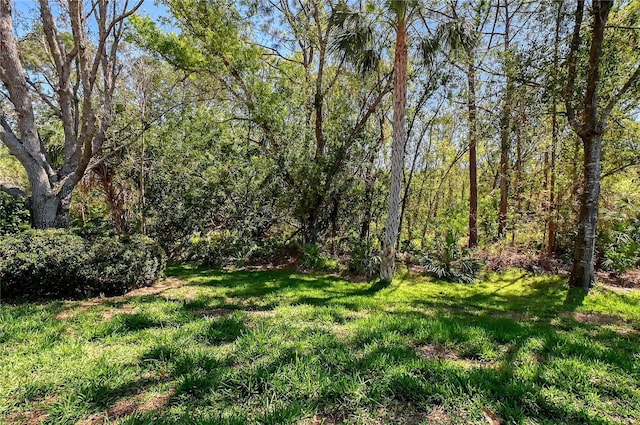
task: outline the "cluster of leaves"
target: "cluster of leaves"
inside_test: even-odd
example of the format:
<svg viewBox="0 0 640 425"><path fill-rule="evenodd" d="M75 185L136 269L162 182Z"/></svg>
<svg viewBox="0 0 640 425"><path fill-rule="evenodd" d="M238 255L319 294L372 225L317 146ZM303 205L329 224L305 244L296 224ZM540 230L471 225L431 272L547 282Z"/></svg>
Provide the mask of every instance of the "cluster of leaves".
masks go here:
<svg viewBox="0 0 640 425"><path fill-rule="evenodd" d="M629 270L640 266L640 215L633 217L626 217L623 216L611 224L609 228L605 228L600 232L597 243L598 250L601 254L600 265L603 269L615 272L621 274Z"/></svg>
<svg viewBox="0 0 640 425"><path fill-rule="evenodd" d="M424 273L439 279L456 282L469 283L476 281L479 272L481 268L481 264L470 256L468 252L459 245L460 236L452 230L448 230L444 235L437 236L434 240L433 245L433 249L429 250L419 261L424 268Z"/></svg>
<svg viewBox="0 0 640 425"><path fill-rule="evenodd" d="M29 221L29 212L25 205L24 200L17 198L0 191L0 235L14 233L21 229L20 228L28 225Z"/></svg>
<svg viewBox="0 0 640 425"><path fill-rule="evenodd" d="M367 240L363 241L359 239L353 239L351 243L350 260L348 266L349 272L359 276L363 276L370 278L379 274L381 261L380 253L380 249L374 245L371 241Z"/></svg>
<svg viewBox="0 0 640 425"><path fill-rule="evenodd" d="M298 261L298 265L302 270L313 271L328 271L335 267L336 263L327 256L323 254L319 246L315 244L307 244L302 247L302 252Z"/></svg>
<svg viewBox="0 0 640 425"><path fill-rule="evenodd" d="M215 267L219 267L229 264L241 265L252 253L257 247L255 242L246 237L241 231L227 230L213 231L202 234L195 234L187 241L179 247L177 251L173 253L173 258L186 262Z"/></svg>
<svg viewBox="0 0 640 425"><path fill-rule="evenodd" d="M14 298L78 298L102 294L107 295L117 295L138 287L147 286L156 281L162 273L166 264L166 257L163 250L149 238L139 235L124 237L101 238L90 241L64 230L29 230L3 238L0 242L0 283L3 296Z"/></svg>

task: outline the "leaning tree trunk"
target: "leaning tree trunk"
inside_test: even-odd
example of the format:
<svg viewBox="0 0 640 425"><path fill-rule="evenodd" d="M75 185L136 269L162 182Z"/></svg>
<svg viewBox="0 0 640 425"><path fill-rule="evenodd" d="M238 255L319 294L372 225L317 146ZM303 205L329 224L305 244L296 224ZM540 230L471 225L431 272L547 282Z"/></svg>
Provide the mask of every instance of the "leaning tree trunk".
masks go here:
<svg viewBox="0 0 640 425"><path fill-rule="evenodd" d="M380 277L383 282L391 282L395 273L395 258L396 254L395 245L398 237L399 223L399 212L404 164L404 150L406 139L405 130L407 70L407 36L406 23L403 17L398 17L394 63L394 106L391 172L391 183L387 221L384 237L380 273Z"/></svg>
<svg viewBox="0 0 640 425"><path fill-rule="evenodd" d="M585 291L589 290L595 279L595 266L594 268L596 234L600 189L600 175L601 167L600 163L601 153L602 133L597 133L583 136L584 151L584 187L578 225L578 234L575 245L573 266L569 284L574 287L582 287Z"/></svg>

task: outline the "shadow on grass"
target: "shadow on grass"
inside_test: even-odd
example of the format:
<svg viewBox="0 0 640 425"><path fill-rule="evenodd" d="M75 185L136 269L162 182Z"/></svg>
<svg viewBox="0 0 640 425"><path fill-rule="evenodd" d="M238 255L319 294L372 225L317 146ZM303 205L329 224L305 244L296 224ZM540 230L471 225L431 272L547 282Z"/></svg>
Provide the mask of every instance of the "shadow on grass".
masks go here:
<svg viewBox="0 0 640 425"><path fill-rule="evenodd" d="M579 307L583 305L584 300L588 294L581 288L573 287L569 287L563 304L563 309L566 311L574 311Z"/></svg>
<svg viewBox="0 0 640 425"><path fill-rule="evenodd" d="M450 420L471 424L482 421L482 407L488 407L510 423L535 422L561 424L614 424L618 415L640 416L636 352L638 343L624 335L590 324L558 317L560 312L576 310L583 300L564 288L562 278L532 282L522 294L507 291L524 277L518 275L495 290L455 296L443 293L417 299L370 301L378 295L392 295L397 288L381 284L349 284L339 279L293 274L287 271L229 272L173 267L168 274L188 279L192 287L221 288L222 294L202 295L192 300L165 299L159 295L132 297L126 302L144 308L138 313L114 316L95 328L96 339L136 332L148 336L145 349L128 364L140 376L152 376L119 381L108 376L68 383L67 409L94 413L123 397L132 396L166 381L174 390L167 410L140 412L119 421L125 424L232 423L295 423L317 414L367 423L359 414L380 415L398 405L409 406L423 417L433 408L445 405L450 414L468 415ZM283 309L278 316L251 313L307 303L317 308ZM158 341L156 331L168 324L166 337ZM381 423L398 423L404 418L383 417ZM346 313L368 307L368 316ZM396 302L407 309L385 310ZM449 356L432 355L444 346ZM154 316L150 311L162 311L169 319ZM54 311L40 310L43 320ZM53 424L63 416L52 416Z"/></svg>

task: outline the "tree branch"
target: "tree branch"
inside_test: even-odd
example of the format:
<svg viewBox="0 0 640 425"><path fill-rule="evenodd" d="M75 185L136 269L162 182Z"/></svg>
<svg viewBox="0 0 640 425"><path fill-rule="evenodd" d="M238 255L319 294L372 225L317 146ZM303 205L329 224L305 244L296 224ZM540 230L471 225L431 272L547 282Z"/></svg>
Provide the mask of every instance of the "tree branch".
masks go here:
<svg viewBox="0 0 640 425"><path fill-rule="evenodd" d="M618 92L609 102L603 114L603 120L606 120L612 112L614 108L617 103L636 82L640 81L640 66L639 64L635 71L632 75Z"/></svg>
<svg viewBox="0 0 640 425"><path fill-rule="evenodd" d="M578 0L576 6L574 27L567 62L568 60L568 76L567 83L565 87L565 104L567 112L567 117L570 124L579 135L582 131L582 127L576 118L576 113L573 101L576 81L577 58L581 40L581 29L584 12L584 6L585 0Z"/></svg>
<svg viewBox="0 0 640 425"><path fill-rule="evenodd" d="M23 190L17 187L8 185L7 183L0 182L0 191L1 191L10 195L16 198L21 198L25 199L25 200L29 198L29 195Z"/></svg>

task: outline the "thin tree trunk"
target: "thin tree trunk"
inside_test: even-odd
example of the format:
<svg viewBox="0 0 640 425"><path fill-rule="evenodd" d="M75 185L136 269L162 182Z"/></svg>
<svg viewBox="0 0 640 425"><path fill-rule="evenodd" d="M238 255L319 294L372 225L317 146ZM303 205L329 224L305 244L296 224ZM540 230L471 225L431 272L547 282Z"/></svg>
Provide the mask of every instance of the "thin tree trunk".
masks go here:
<svg viewBox="0 0 640 425"><path fill-rule="evenodd" d="M468 89L469 134L469 175L470 179L469 196L469 218L468 225L469 239L468 244L469 248L475 248L478 244L478 228L477 224L478 214L478 197L477 174L477 116L475 82L475 58L472 52L469 56L469 61L467 73Z"/></svg>
<svg viewBox="0 0 640 425"><path fill-rule="evenodd" d="M547 228L547 245L546 250L547 256L552 257L555 250L556 225L555 221L556 207L555 191L556 175L556 151L558 143L558 136L559 132L558 123L558 115L557 106L559 85L558 87L559 59L560 32L562 23L562 16L564 1L560 1L557 5L554 42L554 47L553 60L554 60L552 108L552 133L550 159L549 178L549 190Z"/></svg>
<svg viewBox="0 0 640 425"><path fill-rule="evenodd" d="M549 212L547 231L547 254L550 258L556 250L556 225L555 221L556 209L556 147L558 144L558 107L554 100L551 118L551 123L552 127L551 134L551 157L549 169L550 180L549 181Z"/></svg>
<svg viewBox="0 0 640 425"><path fill-rule="evenodd" d="M519 128L516 132L516 161L515 165L516 167L515 178L514 187L515 185L516 208L516 213L519 218L519 222L521 222L523 217L522 208L522 193L521 195L522 187L522 164L521 131ZM516 227L515 222L512 228L512 243L515 243L516 233Z"/></svg>
<svg viewBox="0 0 640 425"><path fill-rule="evenodd" d="M513 93L514 89L513 80L510 76L509 63L508 65L509 58L505 57L506 88L501 120L501 130L500 135L501 139L500 152L500 199L498 219L498 237L502 238L506 235L507 223L509 180L508 174L509 172L509 154L511 115L511 104L513 100ZM504 9L505 9L504 52L508 57L510 43L510 29L509 0L505 0Z"/></svg>
<svg viewBox="0 0 640 425"><path fill-rule="evenodd" d="M365 191L364 196L365 212L361 226L360 235L360 239L363 241L368 240L370 231L370 226L372 219L373 198L376 178L374 172L375 154L384 146L385 134L385 114L380 113L378 121L379 123L379 135L378 144L373 152L369 153L368 163L365 174Z"/></svg>
<svg viewBox="0 0 640 425"><path fill-rule="evenodd" d="M396 42L394 60L394 106L391 172L391 183L387 221L383 243L380 276L382 282L391 282L395 273L395 244L398 237L399 219L399 212L404 166L404 145L406 141L405 129L407 74L407 32L405 18L399 15L397 25Z"/></svg>
<svg viewBox="0 0 640 425"><path fill-rule="evenodd" d="M549 184L548 219L547 234L547 256L552 257L555 250L555 235L556 231L555 226L556 203L555 196L555 184L556 174L555 170L556 162L556 149L558 138L557 105L555 99L552 108L552 134L550 160L550 166L549 173L550 177Z"/></svg>

